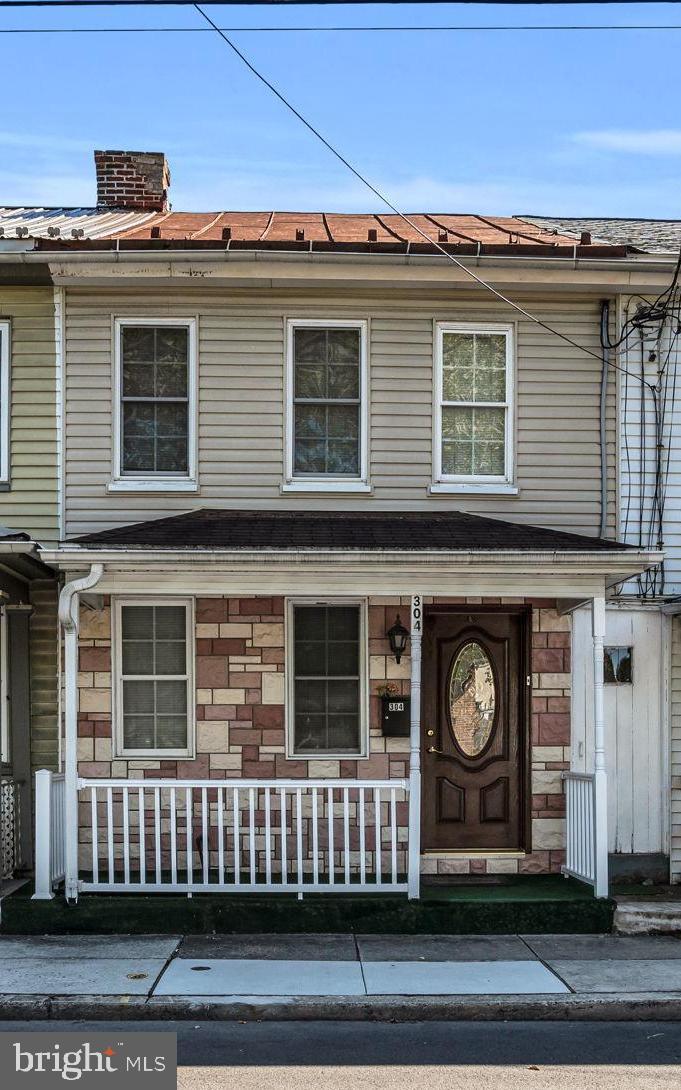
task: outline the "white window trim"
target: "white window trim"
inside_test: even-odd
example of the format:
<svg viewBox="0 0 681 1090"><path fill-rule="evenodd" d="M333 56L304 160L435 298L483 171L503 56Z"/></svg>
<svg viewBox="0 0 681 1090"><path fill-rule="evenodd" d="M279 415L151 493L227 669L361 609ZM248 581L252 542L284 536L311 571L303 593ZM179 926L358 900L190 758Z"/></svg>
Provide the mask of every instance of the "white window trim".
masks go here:
<svg viewBox="0 0 681 1090"><path fill-rule="evenodd" d="M9 320L0 320L0 484L9 484L10 478L10 451L11 417L10 374L11 330L11 324Z"/></svg>
<svg viewBox="0 0 681 1090"><path fill-rule="evenodd" d="M196 732L195 713L195 646L194 599L174 597L129 597L112 597L112 712L114 757L124 759L146 759L153 760L183 758L192 759L195 755L195 736ZM187 660L187 747L178 749L129 749L124 747L122 684L122 638L121 611L124 606L146 606L158 606L182 605L185 609ZM149 679L158 675L148 675Z"/></svg>
<svg viewBox="0 0 681 1090"><path fill-rule="evenodd" d="M514 477L515 394L514 389L515 329L514 324L502 323L476 323L441 321L436 323L434 372L433 421L433 480L430 491L434 494L442 493L479 494L517 494ZM505 473L499 476L481 475L453 475L443 473L442 464L443 352L444 334L449 332L504 334L506 338L506 383L504 407L505 411ZM448 402L447 405L476 406L485 407L488 403ZM503 407L501 402L490 403L495 407Z"/></svg>
<svg viewBox="0 0 681 1090"><path fill-rule="evenodd" d="M197 394L198 372L197 345L197 317L158 318L154 317L115 317L113 332L114 357L113 402L113 453L112 478L106 489L111 492L177 492L198 491L197 461ZM142 474L124 474L121 469L122 407L122 363L121 352L122 330L127 326L176 327L180 326L188 328L188 472L181 476L146 473Z"/></svg>
<svg viewBox="0 0 681 1090"><path fill-rule="evenodd" d="M366 760L369 756L370 714L368 672L369 663L368 644L368 600L364 598L324 597L295 597L286 600L285 624L285 651L286 699L285 712L286 758L294 760ZM294 691L295 677L294 654L294 607L306 605L341 606L358 606L360 615L360 632L359 637L360 649L359 675L360 679L360 752L334 752L319 751L308 753L296 752L294 745Z"/></svg>
<svg viewBox="0 0 681 1090"><path fill-rule="evenodd" d="M285 386L285 453L284 480L281 486L281 492L372 492L369 480L369 403L368 322L364 319L292 319L286 319ZM360 474L356 477L333 477L329 475L296 477L293 470L294 460L294 376L293 337L296 328L339 328L358 329L360 333Z"/></svg>

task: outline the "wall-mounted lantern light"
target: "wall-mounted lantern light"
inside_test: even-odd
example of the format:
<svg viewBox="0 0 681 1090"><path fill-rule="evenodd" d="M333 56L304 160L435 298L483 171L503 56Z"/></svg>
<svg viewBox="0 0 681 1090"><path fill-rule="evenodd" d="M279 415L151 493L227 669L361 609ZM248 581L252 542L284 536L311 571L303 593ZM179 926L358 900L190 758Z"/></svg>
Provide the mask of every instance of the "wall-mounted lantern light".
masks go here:
<svg viewBox="0 0 681 1090"><path fill-rule="evenodd" d="M401 624L400 616L398 613L395 623L386 633L389 641L391 650L395 658L397 664L399 664L403 653L406 649L409 633L407 629Z"/></svg>

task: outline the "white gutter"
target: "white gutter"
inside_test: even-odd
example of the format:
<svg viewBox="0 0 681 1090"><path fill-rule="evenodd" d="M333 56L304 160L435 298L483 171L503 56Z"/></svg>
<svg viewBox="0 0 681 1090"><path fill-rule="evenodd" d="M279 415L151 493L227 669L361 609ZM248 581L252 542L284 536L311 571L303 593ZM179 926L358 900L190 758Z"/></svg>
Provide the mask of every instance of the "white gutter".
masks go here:
<svg viewBox="0 0 681 1090"><path fill-rule="evenodd" d="M358 263L370 265L433 265L445 267L451 265L444 256L418 253L365 253L358 251L298 251L255 249L251 250L222 248L193 250L189 249L64 250L6 249L0 239L0 262L52 265L64 263L101 264L126 264L142 260L146 263L214 263L293 262L307 264L345 264ZM478 256L457 255L457 260L472 267L502 265L515 265L539 268L557 268L632 271L654 271L667 272L675 265L676 255L635 255L617 258L565 257L518 255L482 254Z"/></svg>
<svg viewBox="0 0 681 1090"><path fill-rule="evenodd" d="M588 566L599 571L635 567L639 570L662 562L665 553L657 550L607 550L571 552L556 550L400 550L304 549L222 549L211 547L176 549L151 549L143 548L93 549L86 546L44 550L41 554L45 561L63 570L73 570L89 564L157 566L166 565L213 569L221 565L240 566L328 565L349 564L405 563L416 566L451 564L486 567L519 564L525 567L562 565L570 569Z"/></svg>
<svg viewBox="0 0 681 1090"><path fill-rule="evenodd" d="M0 554L25 554L33 552L38 553L38 547L36 541L7 541L0 539Z"/></svg>
<svg viewBox="0 0 681 1090"><path fill-rule="evenodd" d="M77 741L78 692L77 683L78 659L78 623L79 595L81 591L89 590L97 584L103 573L103 563L92 564L89 574L66 584L60 594L58 612L60 622L64 629L64 719L65 753L64 769L65 775L65 893L67 901L76 901L78 896L78 796Z"/></svg>

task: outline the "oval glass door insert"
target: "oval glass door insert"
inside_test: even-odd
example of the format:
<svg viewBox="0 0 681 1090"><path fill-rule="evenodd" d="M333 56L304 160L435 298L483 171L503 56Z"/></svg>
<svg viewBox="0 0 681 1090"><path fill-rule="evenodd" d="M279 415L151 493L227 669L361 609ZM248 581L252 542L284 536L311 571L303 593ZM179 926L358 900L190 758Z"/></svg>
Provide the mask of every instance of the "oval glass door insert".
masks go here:
<svg viewBox="0 0 681 1090"><path fill-rule="evenodd" d="M493 728L496 699L494 676L490 660L480 644L471 640L461 648L452 666L449 687L449 704L451 728L456 742L465 755L475 758L485 749Z"/></svg>

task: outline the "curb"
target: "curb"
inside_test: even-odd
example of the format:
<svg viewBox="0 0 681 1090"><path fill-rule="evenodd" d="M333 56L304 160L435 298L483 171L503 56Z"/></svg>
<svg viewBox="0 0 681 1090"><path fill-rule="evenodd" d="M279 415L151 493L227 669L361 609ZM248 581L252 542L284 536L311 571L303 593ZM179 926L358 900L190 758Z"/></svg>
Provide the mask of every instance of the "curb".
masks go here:
<svg viewBox="0 0 681 1090"><path fill-rule="evenodd" d="M82 995L60 996L7 995L0 997L0 1021L78 1020L83 1021L177 1021L190 1020L223 1021L346 1021L401 1022L474 1020L479 1021L636 1021L640 1020L681 1021L681 993L630 993L625 996L603 994L480 996L366 996L265 997L241 996L208 998L195 996L173 997L116 996L108 997Z"/></svg>

